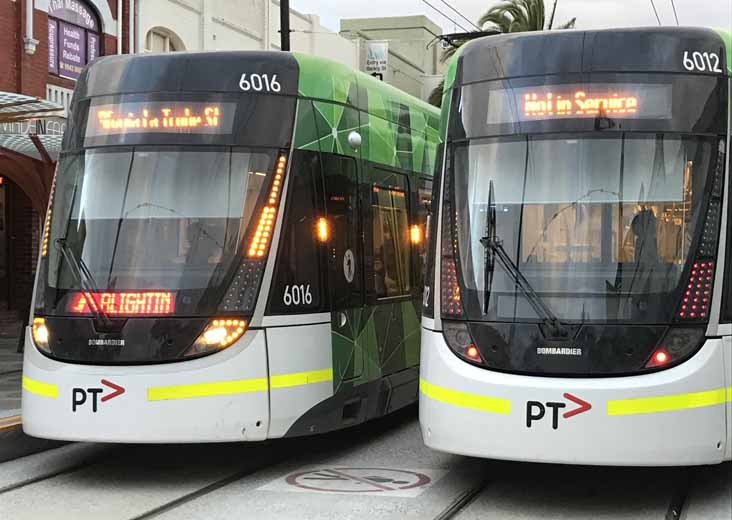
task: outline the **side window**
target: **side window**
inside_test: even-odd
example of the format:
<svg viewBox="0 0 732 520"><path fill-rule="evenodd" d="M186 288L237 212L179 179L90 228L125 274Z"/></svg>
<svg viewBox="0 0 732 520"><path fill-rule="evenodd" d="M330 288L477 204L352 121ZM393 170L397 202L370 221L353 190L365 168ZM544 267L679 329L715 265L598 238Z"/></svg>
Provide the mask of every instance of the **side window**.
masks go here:
<svg viewBox="0 0 732 520"><path fill-rule="evenodd" d="M406 192L399 189L379 186L373 186L372 193L373 257L374 286L377 298L390 298L410 295L411 289L411 260L409 220Z"/></svg>
<svg viewBox="0 0 732 520"><path fill-rule="evenodd" d="M270 297L268 313L272 314L318 312L326 310L328 305L325 270L326 266L326 249L317 239L317 220L323 213L323 204L321 166L318 152L298 151L293 154L292 173L282 234L279 243L278 257Z"/></svg>

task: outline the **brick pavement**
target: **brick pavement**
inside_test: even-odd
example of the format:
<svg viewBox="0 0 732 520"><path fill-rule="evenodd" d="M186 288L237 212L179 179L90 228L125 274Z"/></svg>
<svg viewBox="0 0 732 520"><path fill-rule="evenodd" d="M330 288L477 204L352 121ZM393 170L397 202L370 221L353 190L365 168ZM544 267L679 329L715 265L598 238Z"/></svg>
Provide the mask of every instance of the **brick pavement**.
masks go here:
<svg viewBox="0 0 732 520"><path fill-rule="evenodd" d="M21 384L22 354L16 353L17 345L17 338L0 338L0 418L16 415L20 415Z"/></svg>

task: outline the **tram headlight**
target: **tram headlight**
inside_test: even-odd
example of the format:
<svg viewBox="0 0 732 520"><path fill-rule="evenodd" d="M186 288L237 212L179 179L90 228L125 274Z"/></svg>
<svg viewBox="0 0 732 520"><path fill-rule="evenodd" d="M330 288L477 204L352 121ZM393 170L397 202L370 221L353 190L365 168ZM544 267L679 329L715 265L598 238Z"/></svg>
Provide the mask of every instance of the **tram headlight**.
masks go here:
<svg viewBox="0 0 732 520"><path fill-rule="evenodd" d="M231 318L218 318L210 321L208 325L185 354L186 357L210 353L222 350L230 346L238 340L245 332L248 324L247 320Z"/></svg>
<svg viewBox="0 0 732 520"><path fill-rule="evenodd" d="M472 363L477 363L484 364L478 348L474 343L466 323L458 322L451 322L443 321L443 334L448 345L455 354L464 359Z"/></svg>
<svg viewBox="0 0 732 520"><path fill-rule="evenodd" d="M668 366L674 364L687 358L699 349L703 343L705 334L703 328L691 328L671 327L667 332L663 338L658 344L646 364L644 368L659 368Z"/></svg>
<svg viewBox="0 0 732 520"><path fill-rule="evenodd" d="M50 335L44 318L39 317L35 317L32 323L31 330L33 341L37 348L45 352L50 353L49 340Z"/></svg>

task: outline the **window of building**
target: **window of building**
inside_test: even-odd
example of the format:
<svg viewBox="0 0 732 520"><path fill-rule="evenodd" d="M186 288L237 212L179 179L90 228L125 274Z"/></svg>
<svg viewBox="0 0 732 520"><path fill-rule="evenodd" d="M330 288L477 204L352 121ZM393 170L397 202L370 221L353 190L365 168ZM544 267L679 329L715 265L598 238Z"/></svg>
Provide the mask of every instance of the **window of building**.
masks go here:
<svg viewBox="0 0 732 520"><path fill-rule="evenodd" d="M76 80L85 66L101 54L101 38L100 23L94 11L82 0L67 0L63 2L49 2L48 13L48 40L49 44L48 65L49 72L69 79Z"/></svg>
<svg viewBox="0 0 732 520"><path fill-rule="evenodd" d="M374 186L372 192L373 240L373 251L375 291L377 298L389 298L410 295L411 288L410 275L410 236L407 197L405 192L397 189L378 186Z"/></svg>
<svg viewBox="0 0 732 520"><path fill-rule="evenodd" d="M145 49L146 52L175 52L184 50L182 45L179 39L168 31L158 28L152 29L147 33Z"/></svg>

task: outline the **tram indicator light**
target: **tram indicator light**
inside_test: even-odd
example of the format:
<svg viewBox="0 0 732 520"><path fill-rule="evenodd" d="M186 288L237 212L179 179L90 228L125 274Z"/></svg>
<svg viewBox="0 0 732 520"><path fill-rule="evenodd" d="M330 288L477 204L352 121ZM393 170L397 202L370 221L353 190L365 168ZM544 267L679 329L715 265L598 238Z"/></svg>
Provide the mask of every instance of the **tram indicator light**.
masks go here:
<svg viewBox="0 0 732 520"><path fill-rule="evenodd" d="M168 315L174 313L175 303L174 293L163 291L147 291L145 292L115 292L75 293L71 299L68 307L68 311L75 314L90 314L89 297L103 313L114 316L145 316Z"/></svg>

